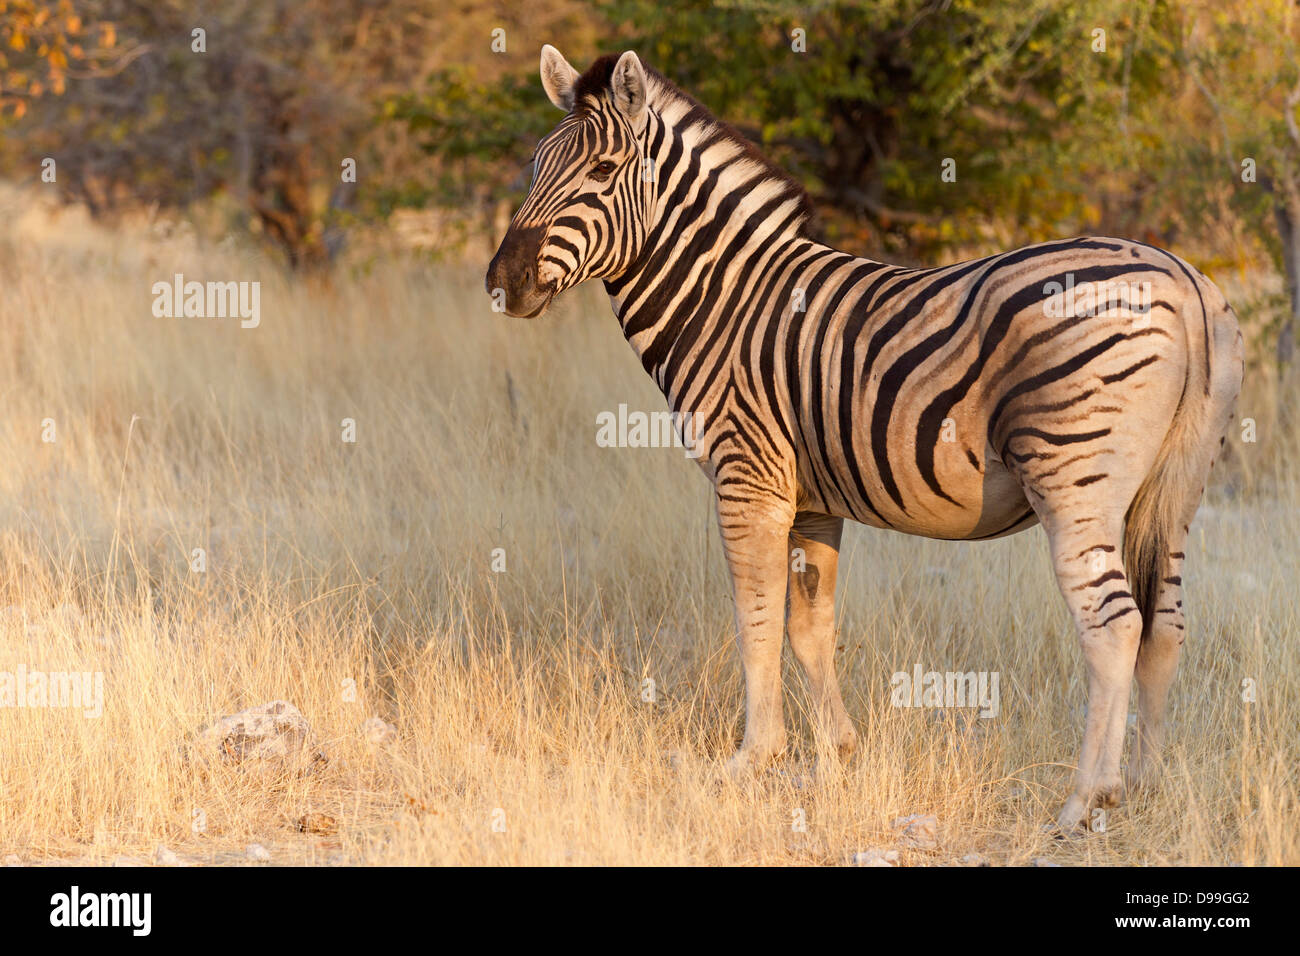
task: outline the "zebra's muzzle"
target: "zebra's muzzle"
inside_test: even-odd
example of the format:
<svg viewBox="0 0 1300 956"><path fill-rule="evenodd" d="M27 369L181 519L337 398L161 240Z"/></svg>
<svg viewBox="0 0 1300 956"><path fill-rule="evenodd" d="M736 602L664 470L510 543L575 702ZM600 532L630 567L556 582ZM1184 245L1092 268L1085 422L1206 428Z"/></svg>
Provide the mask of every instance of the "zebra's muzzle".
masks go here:
<svg viewBox="0 0 1300 956"><path fill-rule="evenodd" d="M512 227L506 235L488 267L485 283L488 293L496 300L501 300L507 314L518 317L533 318L543 313L556 293L555 284L540 285L538 275L538 258L545 235L545 229L541 227L519 228Z"/></svg>

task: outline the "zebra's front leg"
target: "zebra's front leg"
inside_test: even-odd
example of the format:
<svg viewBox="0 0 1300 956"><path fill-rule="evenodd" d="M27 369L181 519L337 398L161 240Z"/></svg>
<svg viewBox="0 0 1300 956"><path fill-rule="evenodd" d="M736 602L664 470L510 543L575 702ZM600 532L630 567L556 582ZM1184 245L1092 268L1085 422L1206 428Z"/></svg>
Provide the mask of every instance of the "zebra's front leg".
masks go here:
<svg viewBox="0 0 1300 956"><path fill-rule="evenodd" d="M791 647L806 675L820 733L842 756L852 752L857 744L857 735L844 706L834 664L835 638L834 609L838 555L844 519L813 512L799 512L790 534L790 551L788 633Z"/></svg>
<svg viewBox="0 0 1300 956"><path fill-rule="evenodd" d="M718 501L720 531L732 580L738 644L745 678L746 716L743 744L727 765L733 773L762 765L783 751L787 742L782 709L781 658L785 619L788 538L793 518L793 509L780 502L759 502L736 500L721 492Z"/></svg>

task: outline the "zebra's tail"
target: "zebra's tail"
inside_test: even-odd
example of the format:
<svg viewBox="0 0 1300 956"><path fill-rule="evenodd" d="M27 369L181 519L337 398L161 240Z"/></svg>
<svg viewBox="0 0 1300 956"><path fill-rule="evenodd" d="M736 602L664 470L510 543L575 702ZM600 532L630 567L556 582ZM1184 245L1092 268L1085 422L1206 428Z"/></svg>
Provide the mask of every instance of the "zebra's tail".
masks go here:
<svg viewBox="0 0 1300 956"><path fill-rule="evenodd" d="M1154 622L1161 580L1168 575L1170 542L1174 536L1189 494L1197 492L1197 485L1187 486L1193 464L1196 434L1188 413L1186 391L1176 410L1169 431L1150 471L1138 490L1126 513L1123 541L1123 563L1131 593L1141 615L1143 642L1148 638Z"/></svg>
<svg viewBox="0 0 1300 956"><path fill-rule="evenodd" d="M1222 310L1212 310L1208 322L1194 324L1209 334L1191 335L1185 387L1154 463L1127 510L1123 541L1123 562L1130 589L1142 619L1142 641L1148 639L1154 623L1161 584L1170 573L1170 543L1179 539L1199 500L1240 389L1242 377L1241 341L1235 317L1225 300ZM1197 345L1209 351L1209 363Z"/></svg>

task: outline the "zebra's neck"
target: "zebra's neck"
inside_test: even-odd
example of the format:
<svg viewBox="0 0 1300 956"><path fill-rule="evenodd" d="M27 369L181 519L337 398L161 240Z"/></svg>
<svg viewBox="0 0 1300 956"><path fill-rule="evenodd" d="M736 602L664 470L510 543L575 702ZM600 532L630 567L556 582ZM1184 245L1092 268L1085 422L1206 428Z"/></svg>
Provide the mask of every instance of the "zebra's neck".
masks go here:
<svg viewBox="0 0 1300 956"><path fill-rule="evenodd" d="M825 254L848 257L801 235L807 212L801 191L740 140L693 104L672 100L651 112L645 146L653 176L647 210L646 243L636 262L620 277L605 284L627 340L675 407L680 407L680 361L692 346L727 324L737 330L766 313L778 315L790 305L764 296L764 269L792 254L818 258Z"/></svg>

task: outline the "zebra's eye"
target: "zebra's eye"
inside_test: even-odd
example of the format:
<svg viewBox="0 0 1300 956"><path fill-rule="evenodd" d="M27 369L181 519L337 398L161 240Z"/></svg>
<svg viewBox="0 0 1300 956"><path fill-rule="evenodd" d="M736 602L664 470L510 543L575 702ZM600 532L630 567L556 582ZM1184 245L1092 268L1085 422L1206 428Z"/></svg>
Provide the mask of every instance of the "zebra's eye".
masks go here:
<svg viewBox="0 0 1300 956"><path fill-rule="evenodd" d="M593 172L600 176L605 177L609 176L617 166L613 161L605 160L596 164L593 169Z"/></svg>

